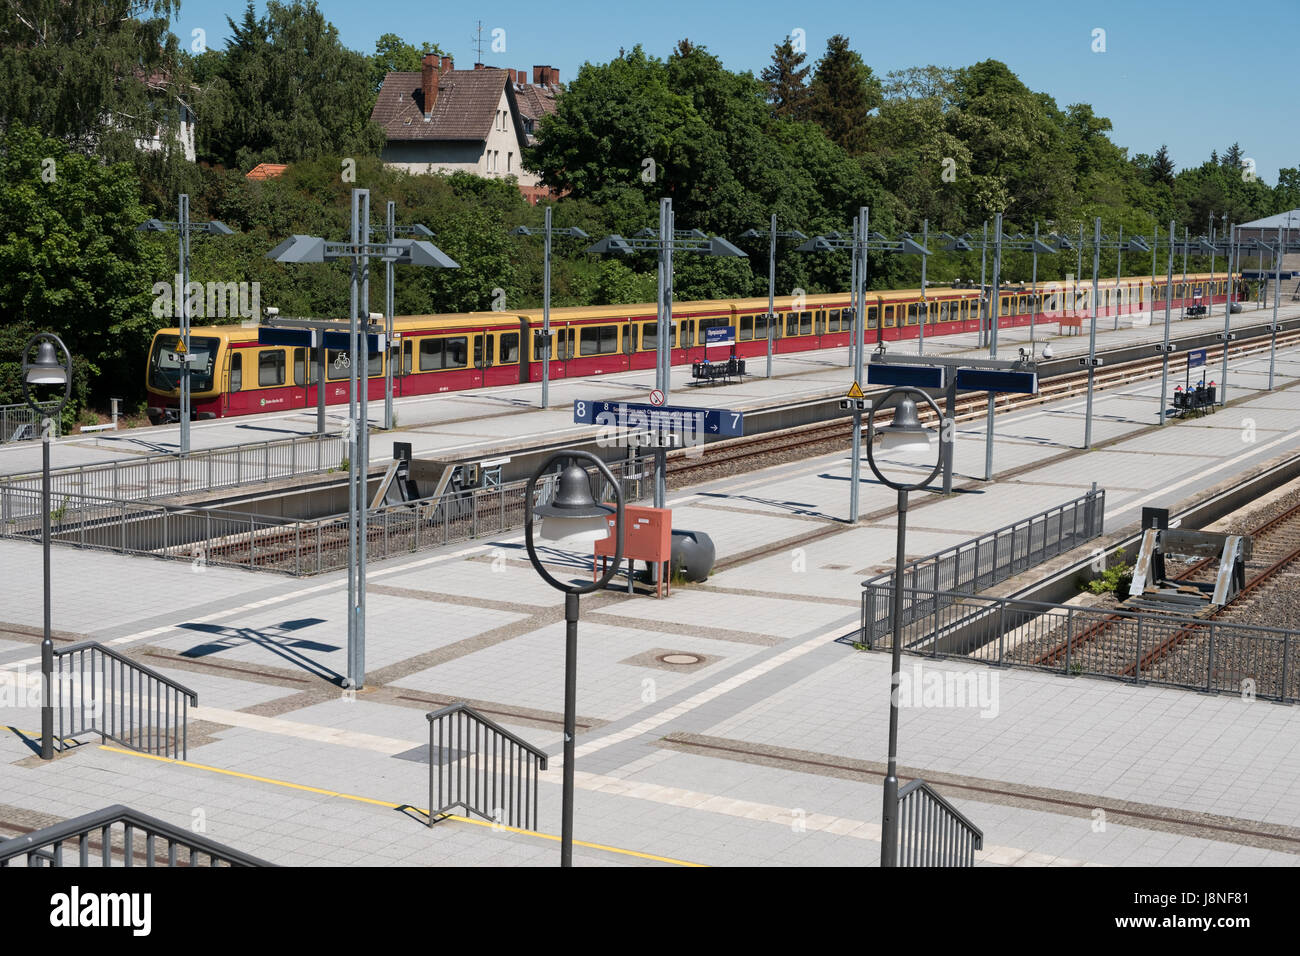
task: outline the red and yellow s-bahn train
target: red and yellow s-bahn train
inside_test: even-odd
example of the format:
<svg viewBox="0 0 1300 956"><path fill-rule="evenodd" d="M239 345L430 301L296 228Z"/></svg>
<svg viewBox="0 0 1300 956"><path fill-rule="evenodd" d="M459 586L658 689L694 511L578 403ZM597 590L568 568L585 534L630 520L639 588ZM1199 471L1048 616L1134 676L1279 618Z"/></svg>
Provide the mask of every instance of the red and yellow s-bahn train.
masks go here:
<svg viewBox="0 0 1300 956"><path fill-rule="evenodd" d="M396 317L396 337L388 353L370 356L368 371L369 399L383 399L385 361L394 364L394 394L402 397L542 380L541 309ZM317 365L306 348L258 345L258 329L236 326L196 326L191 329L191 404L193 417L207 419L317 406ZM554 380L654 367L658 339L655 304L552 308L550 377ZM923 304L918 290L875 291L867 294L865 338L868 343L917 337L923 317L927 337L978 330L978 289L929 289ZM730 325L735 331L734 354L743 359L766 354L768 302L767 298L674 302L670 352L674 366L706 359L706 330ZM848 292L775 299L777 354L847 346L851 336ZM999 329L1052 321L1088 309L1092 284L1041 283L1000 290ZM154 335L146 372L149 418L156 424L179 417L179 329L167 328ZM1165 281L1131 278L1101 283L1098 311L1103 316L1165 307ZM1228 276L1195 275L1174 280L1172 307L1223 302L1230 286ZM325 379L327 405L348 402L350 368L336 351L328 352ZM722 358L722 346L714 346L707 357Z"/></svg>

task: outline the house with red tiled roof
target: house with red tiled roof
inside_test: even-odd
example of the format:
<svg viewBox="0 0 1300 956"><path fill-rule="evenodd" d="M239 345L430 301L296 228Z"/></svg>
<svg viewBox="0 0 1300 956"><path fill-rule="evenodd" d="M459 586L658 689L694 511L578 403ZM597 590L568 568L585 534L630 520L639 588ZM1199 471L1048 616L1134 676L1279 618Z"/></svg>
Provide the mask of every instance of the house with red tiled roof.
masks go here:
<svg viewBox="0 0 1300 956"><path fill-rule="evenodd" d="M280 178L288 167L286 164L260 163L246 174L246 179L254 181L261 181Z"/></svg>
<svg viewBox="0 0 1300 956"><path fill-rule="evenodd" d="M385 130L386 140L381 156L386 165L416 173L463 171L488 178L514 177L523 193L534 203L540 190L538 175L522 167L522 148L534 141L537 124L543 116L554 112L559 86L558 71L550 67L534 67L534 83L528 84L525 72L474 65L474 70L455 70L452 57L424 56L421 73L395 72L387 73L370 117Z"/></svg>

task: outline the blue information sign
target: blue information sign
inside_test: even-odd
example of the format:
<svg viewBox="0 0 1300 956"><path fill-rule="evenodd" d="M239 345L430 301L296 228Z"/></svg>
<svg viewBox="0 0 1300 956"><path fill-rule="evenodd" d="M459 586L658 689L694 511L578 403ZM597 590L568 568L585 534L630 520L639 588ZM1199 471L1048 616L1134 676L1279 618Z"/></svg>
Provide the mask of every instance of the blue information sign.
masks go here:
<svg viewBox="0 0 1300 956"><path fill-rule="evenodd" d="M993 369L958 368L956 380L958 390L968 390L1036 394L1038 390L1037 375L1033 372Z"/></svg>
<svg viewBox="0 0 1300 956"><path fill-rule="evenodd" d="M1197 350L1188 350L1187 355L1188 367L1189 369L1203 366L1207 363L1208 349L1199 349Z"/></svg>
<svg viewBox="0 0 1300 956"><path fill-rule="evenodd" d="M715 327L705 329L705 344L708 346L724 344L730 344L735 342L735 329L729 325L725 327Z"/></svg>
<svg viewBox="0 0 1300 956"><path fill-rule="evenodd" d="M943 388L945 383L945 368L941 366L898 365L879 363L870 363L867 368L867 381L868 385L907 386L921 388Z"/></svg>
<svg viewBox="0 0 1300 956"><path fill-rule="evenodd" d="M743 435L743 413L722 409L673 407L611 401L574 400L574 423L644 430L665 431L676 433L689 432L729 437Z"/></svg>

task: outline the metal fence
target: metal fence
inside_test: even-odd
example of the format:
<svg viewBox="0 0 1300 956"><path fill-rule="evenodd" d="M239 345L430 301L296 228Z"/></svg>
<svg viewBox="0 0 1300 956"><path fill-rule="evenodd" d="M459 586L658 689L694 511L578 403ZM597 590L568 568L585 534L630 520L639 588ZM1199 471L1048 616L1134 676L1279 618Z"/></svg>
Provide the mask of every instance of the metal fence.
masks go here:
<svg viewBox="0 0 1300 956"><path fill-rule="evenodd" d="M130 502L73 493L53 494L51 541L126 554L138 554L190 561L196 565L231 566L309 575L347 567L348 517L347 513L314 519L285 519L210 508L177 506L141 501ZM505 532L523 526L526 481L515 482L372 508L368 510L367 559L377 560ZM0 536L40 538L41 491L0 486ZM650 486L639 459L610 464L629 502L644 497ZM539 501L550 493L549 480L537 486Z"/></svg>
<svg viewBox="0 0 1300 956"><path fill-rule="evenodd" d="M1102 535L1105 510L1105 492L1095 488L1081 496L988 533L908 563L903 568L904 598L902 616L904 626L935 609L933 604L912 605L910 596L920 587L934 593L983 590ZM892 602L879 600L879 586L893 587L895 573L894 569L863 581L862 610L862 640L871 645L878 635L892 631Z"/></svg>
<svg viewBox="0 0 1300 956"><path fill-rule="evenodd" d="M190 455L159 454L106 463L51 469L51 490L53 495L80 495L123 501L142 500L226 488L328 471L340 467L349 447L341 433L328 433L191 451ZM37 472L0 476L0 497L10 490L40 490L42 475Z"/></svg>
<svg viewBox="0 0 1300 956"><path fill-rule="evenodd" d="M98 733L102 740L111 740L138 751L186 761L188 706L197 705L197 693L97 642L89 641L54 650L54 704L57 714L57 745L66 750L66 740L87 733Z"/></svg>
<svg viewBox="0 0 1300 956"><path fill-rule="evenodd" d="M974 865L974 853L983 848L983 832L922 779L910 782L898 792L899 839L897 865L905 867L969 867Z"/></svg>
<svg viewBox="0 0 1300 956"><path fill-rule="evenodd" d="M426 715L430 728L429 759L429 827L433 826L438 817L457 807L502 825L530 830L536 829L538 808L538 772L547 768L547 755L462 703L457 703Z"/></svg>
<svg viewBox="0 0 1300 956"><path fill-rule="evenodd" d="M15 441L35 439L40 437L40 421L42 417L26 404L14 404L12 405L0 405L0 444ZM53 416L54 436L58 437L60 420L58 416Z"/></svg>
<svg viewBox="0 0 1300 956"><path fill-rule="evenodd" d="M903 649L928 656L974 660L998 666L1024 667L1063 674L1101 676L1216 693L1225 693L1289 702L1300 701L1300 670L1295 659L1297 631L1197 618L1072 606L920 589L903 597L933 610L910 623L904 631ZM892 637L888 633L877 636L873 646L889 648ZM876 600L889 600L890 587L877 585Z"/></svg>
<svg viewBox="0 0 1300 956"><path fill-rule="evenodd" d="M122 805L115 805L0 843L0 867L18 866L37 867L110 867L143 865L147 867L195 867L199 866L262 867L274 865ZM72 844L66 853L64 844Z"/></svg>

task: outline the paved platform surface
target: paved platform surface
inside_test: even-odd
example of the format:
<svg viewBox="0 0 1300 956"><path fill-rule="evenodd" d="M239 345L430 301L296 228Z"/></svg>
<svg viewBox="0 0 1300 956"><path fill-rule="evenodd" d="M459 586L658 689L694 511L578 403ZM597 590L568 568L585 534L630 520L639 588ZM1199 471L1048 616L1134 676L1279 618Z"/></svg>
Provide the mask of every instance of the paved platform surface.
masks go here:
<svg viewBox="0 0 1300 956"><path fill-rule="evenodd" d="M0 541L5 600L0 615L0 773L0 834L121 802L282 864L554 865L558 862L563 666L562 600L528 567L519 536L511 536L370 565L367 688L349 701L336 681L345 668L346 580L338 574L305 580L56 547L53 622L59 642L92 636L198 691L188 762L165 761L90 741L47 765L33 755L38 716L21 691L35 673L42 605L38 552L30 543ZM579 637L576 833L579 865L871 865L878 860L890 660L834 642L856 628L861 579L893 559L895 495L862 472L861 525L844 524L850 462L838 454L686 490L672 500L676 527L708 531L723 558L764 550L662 600L612 590L583 599ZM955 675L979 690L967 701L903 708L900 733L902 774L927 778L985 832L981 865L1294 865L1300 861L1300 709L1109 681L907 659L903 676ZM1141 504L1169 504L1300 446L1300 349L1278 354L1278 389L1262 393L1268 355L1233 363L1234 405L1202 418L1151 427L1159 381L1123 387L1097 396L1093 451L1062 458L1083 439L1083 400L1060 401L997 417L994 483L983 483L983 424L959 428L957 496L915 495L909 521L908 553L928 553L1076 496L1096 481L1107 490L1107 529L1136 522ZM456 819L425 827L427 712L461 699L554 756L541 782L539 836ZM553 573L590 574L584 558L551 552ZM671 652L699 657L692 666L663 663Z"/></svg>
<svg viewBox="0 0 1300 956"><path fill-rule="evenodd" d="M371 432L372 462L391 461L394 441L411 442L414 455L430 457L484 453L522 441L561 440L591 432L591 427L573 425L572 406L576 399L645 401L655 382L653 369L551 382L549 410L540 410L540 383L395 399L398 429L391 433ZM776 355L772 380L752 375L740 384L693 388L688 367L673 367L669 404L742 410L842 395L852 380L847 348ZM53 443L53 467L85 465L177 450L180 430L173 425L66 438ZM192 423L191 448L200 449L271 440L315 433L315 408ZM1101 351L1163 340L1164 312L1157 312L1154 324L1148 312L1119 316L1120 329L1114 330L1115 317L1101 316L1098 321L1097 348ZM1050 341L1056 358L1088 354L1087 320L1081 332L1060 336L1056 322L1035 325L1035 354ZM0 444L0 475L39 471L42 455L36 442ZM978 334L932 336L923 343L924 353L987 357L987 349L977 349ZM1171 321L1171 338L1223 331L1222 307L1213 317ZM998 357L1014 360L1020 347L1031 344L1028 326L999 330ZM1232 329L1242 330L1271 321L1272 311L1248 307L1231 317ZM346 419L346 406L329 406L329 428L342 429ZM889 344L890 354L917 354L917 340ZM1300 306L1288 302L1278 310L1280 321L1300 316ZM370 402L369 413L372 428L382 422L382 402ZM765 358L748 359L750 369L765 369Z"/></svg>

